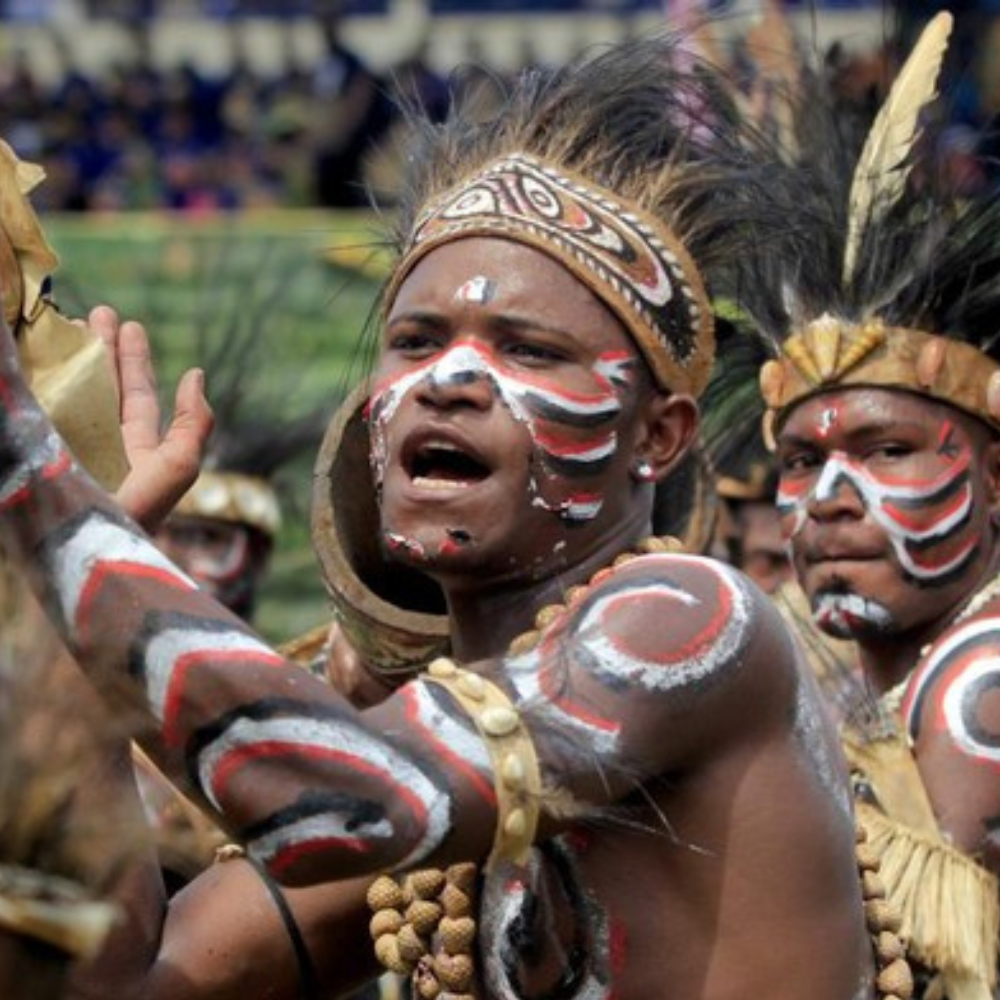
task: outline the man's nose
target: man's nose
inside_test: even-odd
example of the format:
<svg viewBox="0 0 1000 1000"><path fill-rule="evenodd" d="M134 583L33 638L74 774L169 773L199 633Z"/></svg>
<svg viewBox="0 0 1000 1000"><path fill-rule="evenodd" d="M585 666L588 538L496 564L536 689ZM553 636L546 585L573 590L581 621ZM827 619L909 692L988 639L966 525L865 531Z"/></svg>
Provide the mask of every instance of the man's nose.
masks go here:
<svg viewBox="0 0 1000 1000"><path fill-rule="evenodd" d="M867 507L862 487L856 477L846 465L836 458L827 460L809 497L808 507L810 516L819 520L829 520L841 518L858 518L863 516Z"/></svg>
<svg viewBox="0 0 1000 1000"><path fill-rule="evenodd" d="M485 408L492 404L496 387L496 380L485 358L472 347L460 346L451 349L432 366L418 388L421 398L431 405L443 407L464 405Z"/></svg>

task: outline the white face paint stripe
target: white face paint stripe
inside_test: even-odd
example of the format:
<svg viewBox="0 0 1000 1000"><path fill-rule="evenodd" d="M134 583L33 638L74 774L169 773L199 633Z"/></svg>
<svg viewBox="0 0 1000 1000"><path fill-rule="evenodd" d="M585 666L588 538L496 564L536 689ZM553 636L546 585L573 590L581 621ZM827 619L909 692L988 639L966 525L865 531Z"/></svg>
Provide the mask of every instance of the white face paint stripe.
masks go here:
<svg viewBox="0 0 1000 1000"><path fill-rule="evenodd" d="M308 751L311 747L317 751L353 759L358 763L353 767L344 763L344 769L359 773L375 770L383 783L395 789L395 793L422 814L416 817L423 824L423 833L415 847L400 863L400 868L418 862L438 846L451 827L451 801L446 791L440 788L409 759L385 742L344 720L327 720L298 717L262 720L238 718L199 753L197 768L201 790L215 807L221 809L219 797L224 791L216 788L218 777L227 778L231 770L227 757L236 757L263 744L275 744Z"/></svg>
<svg viewBox="0 0 1000 1000"><path fill-rule="evenodd" d="M76 531L55 549L52 558L56 587L64 620L72 627L76 626L81 599L92 577L104 568L111 569L117 564L156 571L172 584L190 590L196 589L196 584L169 561L152 543L131 531L97 516L92 516L79 525Z"/></svg>

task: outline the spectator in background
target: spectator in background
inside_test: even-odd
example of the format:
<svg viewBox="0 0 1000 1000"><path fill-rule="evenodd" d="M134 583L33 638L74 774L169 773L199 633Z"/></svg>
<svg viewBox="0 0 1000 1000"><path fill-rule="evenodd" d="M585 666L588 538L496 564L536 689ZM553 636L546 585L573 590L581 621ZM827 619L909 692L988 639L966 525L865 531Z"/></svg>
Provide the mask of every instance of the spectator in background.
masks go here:
<svg viewBox="0 0 1000 1000"><path fill-rule="evenodd" d="M334 207L366 206L369 202L362 179L362 162L365 154L383 135L389 123L389 102L378 78L342 39L339 3L325 4L319 17L326 51L313 72L313 91L314 107L312 117L314 149L314 177L316 202L321 206Z"/></svg>

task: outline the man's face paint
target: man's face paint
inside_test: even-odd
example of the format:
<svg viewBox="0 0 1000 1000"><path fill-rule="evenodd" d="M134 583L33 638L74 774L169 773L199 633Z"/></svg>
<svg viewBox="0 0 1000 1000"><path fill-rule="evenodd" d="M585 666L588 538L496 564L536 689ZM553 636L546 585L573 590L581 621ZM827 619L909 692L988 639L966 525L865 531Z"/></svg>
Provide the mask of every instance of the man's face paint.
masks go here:
<svg viewBox="0 0 1000 1000"><path fill-rule="evenodd" d="M799 578L812 602L818 624L835 635L872 636L928 625L961 598L968 581L982 573L984 533L988 530L989 506L980 471L975 432L949 406L893 390L859 388L815 397L794 407L777 435L781 474L776 502ZM827 419L831 410L836 410L836 421Z"/></svg>
<svg viewBox="0 0 1000 1000"><path fill-rule="evenodd" d="M916 583L931 585L958 572L976 551L979 535L964 533L975 499L970 475L971 451L968 441L954 424L945 421L939 431L936 468L928 471L902 474L867 464L863 457L857 457L840 450L830 450L816 472L810 476L782 475L776 501L786 535L793 538L802 530L809 517L810 505L834 500L840 489L853 490L867 514L883 529L906 576ZM830 433L822 422L815 428L820 439Z"/></svg>
<svg viewBox="0 0 1000 1000"><path fill-rule="evenodd" d="M493 299L497 291L497 284L490 279L482 275L476 275L461 285L456 293L456 298L462 301L480 305L486 305Z"/></svg>
<svg viewBox="0 0 1000 1000"><path fill-rule="evenodd" d="M582 392L569 392L554 379L510 366L491 348L472 339L459 338L429 360L378 386L373 394L369 412L372 426L372 456L375 484L382 485L389 453L387 442L390 426L401 404L419 387L429 386L440 390L484 380L499 403L527 430L539 461L531 475L531 504L554 512L567 521L586 521L598 515L602 502L600 492L578 490L577 482L602 472L617 451L618 441L615 425L623 407L621 393L633 383L636 356L626 351L604 352L591 369L592 389Z"/></svg>

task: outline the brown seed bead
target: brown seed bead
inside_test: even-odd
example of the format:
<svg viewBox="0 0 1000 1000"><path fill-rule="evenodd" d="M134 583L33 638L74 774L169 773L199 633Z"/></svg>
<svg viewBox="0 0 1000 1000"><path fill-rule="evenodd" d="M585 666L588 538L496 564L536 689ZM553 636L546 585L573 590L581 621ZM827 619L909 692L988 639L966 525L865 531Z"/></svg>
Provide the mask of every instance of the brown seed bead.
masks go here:
<svg viewBox="0 0 1000 1000"><path fill-rule="evenodd" d="M902 918L896 908L883 899L865 901L864 905L868 927L872 933L883 931L899 932Z"/></svg>
<svg viewBox="0 0 1000 1000"><path fill-rule="evenodd" d="M466 862L452 865L446 871L447 881L465 892L469 892L475 887L478 876L478 868L474 863Z"/></svg>
<svg viewBox="0 0 1000 1000"><path fill-rule="evenodd" d="M418 933L425 936L431 934L437 926L443 911L439 904L428 900L416 900L405 910L405 917Z"/></svg>
<svg viewBox="0 0 1000 1000"><path fill-rule="evenodd" d="M472 911L471 900L467 893L463 891L453 884L448 883L441 892L440 899L445 914L449 917L457 918L470 915Z"/></svg>
<svg viewBox="0 0 1000 1000"><path fill-rule="evenodd" d="M863 898L867 900L884 898L886 894L886 889L883 882L875 872L866 870L862 873L862 877L861 881Z"/></svg>
<svg viewBox="0 0 1000 1000"><path fill-rule="evenodd" d="M388 908L377 911L371 919L369 927L372 938L376 939L385 934L397 934L403 924L403 918L398 910Z"/></svg>
<svg viewBox="0 0 1000 1000"><path fill-rule="evenodd" d="M471 957L467 955L436 955L433 962L434 971L441 983L450 990L465 991L471 987L473 972L473 963Z"/></svg>
<svg viewBox="0 0 1000 1000"><path fill-rule="evenodd" d="M403 975L407 975L413 970L413 963L405 961L401 956L398 941L396 935L386 934L376 940L374 947L375 954L379 962L390 971Z"/></svg>
<svg viewBox="0 0 1000 1000"><path fill-rule="evenodd" d="M876 944L876 951L880 964L886 965L905 956L905 947L898 935L889 931L880 931L877 937Z"/></svg>
<svg viewBox="0 0 1000 1000"><path fill-rule="evenodd" d="M438 929L442 946L447 953L453 955L464 952L468 952L474 939L476 931L475 921L470 917L453 918L445 917L440 922Z"/></svg>
<svg viewBox="0 0 1000 1000"><path fill-rule="evenodd" d="M897 959L884 968L877 976L876 985L881 991L893 994L904 1000L910 1000L913 994L914 983L911 971L907 962L902 959Z"/></svg>
<svg viewBox="0 0 1000 1000"><path fill-rule="evenodd" d="M403 960L415 964L428 950L427 944L410 924L404 924L397 935L399 954Z"/></svg>
<svg viewBox="0 0 1000 1000"><path fill-rule="evenodd" d="M859 868L866 871L878 871L880 867L880 859L878 854L870 845L862 843L856 845L855 851L856 859Z"/></svg>
<svg viewBox="0 0 1000 1000"><path fill-rule="evenodd" d="M562 605L549 605L540 609L535 616L535 624L536 628L543 631L551 625L565 610Z"/></svg>
<svg viewBox="0 0 1000 1000"><path fill-rule="evenodd" d="M414 981L417 994L422 1000L436 1000L441 994L441 985L432 973L422 973L415 973Z"/></svg>
<svg viewBox="0 0 1000 1000"><path fill-rule="evenodd" d="M445 873L438 869L426 869L413 872L409 877L408 882L411 887L415 897L422 900L431 899L437 896L443 887L445 880Z"/></svg>
<svg viewBox="0 0 1000 1000"><path fill-rule="evenodd" d="M398 909L403 900L403 894L397 882L389 876L379 876L367 890L367 901L370 908L375 911L385 909Z"/></svg>

